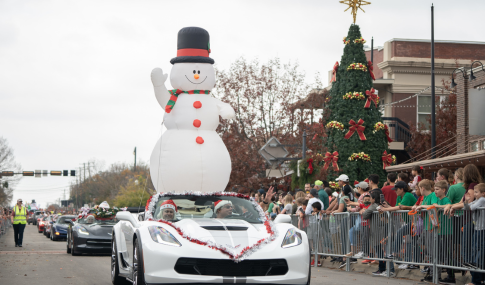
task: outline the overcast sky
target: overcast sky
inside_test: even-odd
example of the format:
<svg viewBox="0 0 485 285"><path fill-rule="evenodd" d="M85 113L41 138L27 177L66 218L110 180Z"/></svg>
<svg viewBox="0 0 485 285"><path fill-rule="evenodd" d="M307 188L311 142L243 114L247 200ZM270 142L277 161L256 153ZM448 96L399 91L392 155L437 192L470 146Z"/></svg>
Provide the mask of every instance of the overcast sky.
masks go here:
<svg viewBox="0 0 485 285"><path fill-rule="evenodd" d="M137 147L139 160L148 161L152 150L161 132L160 127L163 111L155 99L149 74L154 67L161 67L167 74L171 70L170 59L176 55L177 32L185 26L197 26L205 28L211 35L211 55L219 69L226 69L237 57L258 58L262 61L278 56L283 62L298 61L309 82L313 83L314 73L321 72L323 82L327 82L327 72L341 56L344 48L342 41L352 21L352 16L338 0L247 1L161 1L85 1L0 0L0 135L6 138L15 152L16 159L24 170L44 169L49 170L77 169L82 163L94 158L105 161L106 165L116 162L133 162L133 147ZM356 21L369 46L372 35L377 47L392 38L430 39L430 1L416 0L372 0L372 5L364 6L365 14L359 11ZM436 0L435 5L435 38L443 40L484 41L483 33L477 32L480 28L472 17L485 9L485 1L473 0L452 1ZM57 177L39 178L24 177L18 185L13 198L35 199L43 205L60 197L70 182L70 178Z"/></svg>

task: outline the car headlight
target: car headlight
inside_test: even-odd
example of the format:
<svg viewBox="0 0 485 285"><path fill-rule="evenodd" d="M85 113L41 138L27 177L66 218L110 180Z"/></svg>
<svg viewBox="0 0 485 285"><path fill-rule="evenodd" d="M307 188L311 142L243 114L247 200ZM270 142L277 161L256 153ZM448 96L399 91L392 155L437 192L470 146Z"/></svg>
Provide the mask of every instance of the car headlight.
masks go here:
<svg viewBox="0 0 485 285"><path fill-rule="evenodd" d="M302 238L300 233L294 229L289 229L286 234L283 240L283 242L281 246L283 248L287 248L300 245L302 242Z"/></svg>
<svg viewBox="0 0 485 285"><path fill-rule="evenodd" d="M81 227L78 229L78 233L85 235L89 235L89 233L85 228Z"/></svg>
<svg viewBox="0 0 485 285"><path fill-rule="evenodd" d="M181 245L173 235L168 231L162 227L156 226L152 226L148 227L149 232L154 242L167 245L172 246L180 247Z"/></svg>

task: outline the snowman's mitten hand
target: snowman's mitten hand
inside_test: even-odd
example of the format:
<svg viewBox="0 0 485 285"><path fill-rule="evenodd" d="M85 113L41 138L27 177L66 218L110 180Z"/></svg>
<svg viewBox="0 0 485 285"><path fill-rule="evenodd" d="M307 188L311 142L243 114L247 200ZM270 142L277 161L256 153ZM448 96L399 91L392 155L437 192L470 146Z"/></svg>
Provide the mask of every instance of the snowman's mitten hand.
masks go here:
<svg viewBox="0 0 485 285"><path fill-rule="evenodd" d="M233 119L236 117L234 109L228 104L226 103L221 102L218 104L219 110L219 115L224 119Z"/></svg>
<svg viewBox="0 0 485 285"><path fill-rule="evenodd" d="M168 77L168 74L164 74L162 69L160 68L154 68L151 73L151 77L152 83L154 87L163 86Z"/></svg>

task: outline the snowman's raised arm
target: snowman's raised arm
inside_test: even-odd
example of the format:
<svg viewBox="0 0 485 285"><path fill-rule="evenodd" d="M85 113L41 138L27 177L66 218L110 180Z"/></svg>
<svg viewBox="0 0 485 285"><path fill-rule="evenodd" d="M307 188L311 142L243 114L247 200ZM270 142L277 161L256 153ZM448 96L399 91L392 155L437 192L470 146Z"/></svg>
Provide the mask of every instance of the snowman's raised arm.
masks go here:
<svg viewBox="0 0 485 285"><path fill-rule="evenodd" d="M217 106L219 111L219 115L224 119L233 119L236 117L234 109L232 108L230 104L222 102L223 101L217 100Z"/></svg>
<svg viewBox="0 0 485 285"><path fill-rule="evenodd" d="M168 74L164 74L162 69L160 68L156 68L152 70L151 75L152 85L153 83L156 98L161 107L165 110L165 108L169 100L170 96L169 92L165 86L165 82L168 77Z"/></svg>

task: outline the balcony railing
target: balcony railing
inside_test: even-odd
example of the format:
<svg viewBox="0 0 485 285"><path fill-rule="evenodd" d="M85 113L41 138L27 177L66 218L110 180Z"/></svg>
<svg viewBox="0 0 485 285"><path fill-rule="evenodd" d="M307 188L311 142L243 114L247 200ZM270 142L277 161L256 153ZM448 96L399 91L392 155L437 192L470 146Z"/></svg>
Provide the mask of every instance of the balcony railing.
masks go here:
<svg viewBox="0 0 485 285"><path fill-rule="evenodd" d="M400 119L395 117L382 117L383 123L387 125L388 126L391 139L396 142L404 142L405 147L407 144L411 139L411 135L409 125L405 123Z"/></svg>

